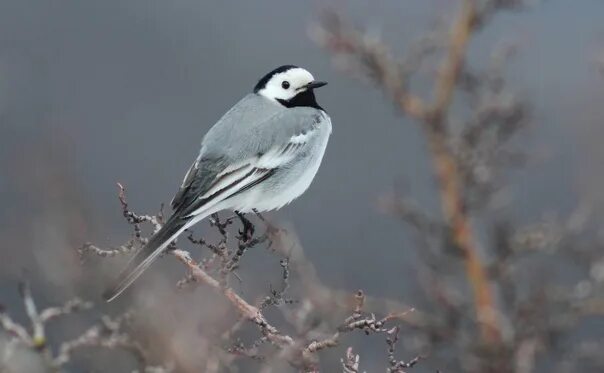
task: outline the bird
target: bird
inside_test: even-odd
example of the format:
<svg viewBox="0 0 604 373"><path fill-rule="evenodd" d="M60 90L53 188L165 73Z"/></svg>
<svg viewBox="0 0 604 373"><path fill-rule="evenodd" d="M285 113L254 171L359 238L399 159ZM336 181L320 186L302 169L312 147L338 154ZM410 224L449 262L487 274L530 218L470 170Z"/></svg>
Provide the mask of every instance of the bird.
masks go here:
<svg viewBox="0 0 604 373"><path fill-rule="evenodd" d="M246 225L242 215L249 212L262 212L278 209L288 204L306 191L315 177L323 158L332 129L331 117L316 101L315 89L325 86L327 82L315 80L312 74L303 68L292 65L284 65L274 69L262 77L254 87L252 92L247 94L220 118L203 137L198 155L186 173L180 187L171 202L172 214L165 223L131 259L112 285L102 295L107 302L115 299L138 278L179 235L192 226L207 217L222 210L234 210Z"/></svg>

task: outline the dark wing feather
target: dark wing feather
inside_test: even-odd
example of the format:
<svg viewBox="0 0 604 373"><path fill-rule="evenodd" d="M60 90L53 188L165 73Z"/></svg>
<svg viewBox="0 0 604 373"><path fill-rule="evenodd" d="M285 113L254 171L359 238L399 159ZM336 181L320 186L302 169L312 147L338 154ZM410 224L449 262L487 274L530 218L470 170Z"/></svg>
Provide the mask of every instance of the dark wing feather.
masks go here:
<svg viewBox="0 0 604 373"><path fill-rule="evenodd" d="M232 197L254 186L270 177L275 171L275 169L256 168L250 168L248 164L243 164L239 167L228 172L224 172L227 167L227 162L222 158L202 158L193 164L187 173L181 186L170 204L174 210L174 215L178 215L184 218L194 213L208 203L218 198L225 199ZM228 177L240 173L240 176L222 187L216 187ZM207 195L211 189L213 194Z"/></svg>
<svg viewBox="0 0 604 373"><path fill-rule="evenodd" d="M224 158L198 158L192 165L185 176L183 182L171 202L171 206L174 211L181 211L185 210L210 188L218 174L225 169L226 165Z"/></svg>

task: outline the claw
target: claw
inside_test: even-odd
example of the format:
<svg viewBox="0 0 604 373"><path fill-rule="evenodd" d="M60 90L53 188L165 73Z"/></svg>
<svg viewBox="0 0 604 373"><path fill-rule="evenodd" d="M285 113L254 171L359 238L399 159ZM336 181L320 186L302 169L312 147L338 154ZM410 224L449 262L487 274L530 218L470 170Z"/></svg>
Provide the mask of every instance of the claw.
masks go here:
<svg viewBox="0 0 604 373"><path fill-rule="evenodd" d="M241 221L243 226L243 230L239 230L238 232L241 238L244 242L247 242L252 239L253 235L254 235L255 229L254 225L246 218L244 214L237 211L236 210L236 215L238 216Z"/></svg>

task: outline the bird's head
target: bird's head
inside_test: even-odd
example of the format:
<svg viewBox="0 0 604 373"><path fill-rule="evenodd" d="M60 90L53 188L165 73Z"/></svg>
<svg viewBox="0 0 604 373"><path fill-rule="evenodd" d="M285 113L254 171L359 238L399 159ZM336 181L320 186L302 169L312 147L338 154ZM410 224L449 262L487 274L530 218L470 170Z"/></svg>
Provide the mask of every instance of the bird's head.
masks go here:
<svg viewBox="0 0 604 373"><path fill-rule="evenodd" d="M316 81L311 73L302 68L291 65L285 65L275 69L267 74L259 80L254 89L255 93L274 101L278 102L287 107L304 106L308 106L321 109L316 102L313 90L327 84L326 82Z"/></svg>

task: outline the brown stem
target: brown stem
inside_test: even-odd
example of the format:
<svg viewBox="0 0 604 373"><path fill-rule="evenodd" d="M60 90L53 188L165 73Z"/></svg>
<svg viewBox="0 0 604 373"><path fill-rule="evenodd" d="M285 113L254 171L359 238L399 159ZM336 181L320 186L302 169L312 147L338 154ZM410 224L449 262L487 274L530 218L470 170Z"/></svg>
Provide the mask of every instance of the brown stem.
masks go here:
<svg viewBox="0 0 604 373"><path fill-rule="evenodd" d="M470 217L465 210L461 191L459 170L455 158L447 147L445 139L440 131L428 131L428 143L438 182L443 213L450 229L453 244L460 250L463 256L467 278L473 290L475 308L483 339L489 343L499 343L501 338L491 286L487 278L485 267L480 257L480 249L475 237Z"/></svg>
<svg viewBox="0 0 604 373"><path fill-rule="evenodd" d="M378 41L365 37L352 29L347 29L336 15L327 18L322 32L317 33L317 40L335 53L354 56L370 78L390 97L394 100L400 111L421 123L427 142L428 149L437 179L443 215L452 237L452 242L461 252L464 260L466 276L473 291L474 305L483 339L487 344L496 344L502 339L495 304L495 299L480 256L481 251L473 229L470 216L464 204L465 189L460 167L454 151L449 146L448 114L455 92L460 73L463 69L464 61L469 40L476 28L480 15L477 0L463 0L462 8L450 31L446 55L442 62L433 88L434 101L428 104L420 97L407 90L406 76L400 73L399 63L391 57L387 47Z"/></svg>
<svg viewBox="0 0 604 373"><path fill-rule="evenodd" d="M460 172L456 158L447 143L447 129L444 119L452 101L459 73L463 65L468 43L474 27L477 14L476 0L464 0L460 15L452 27L447 56L441 66L438 80L435 85L435 101L428 115L424 119L424 128L428 141L428 145L438 182L443 214L450 228L453 244L462 252L467 277L473 291L475 308L482 335L485 342L492 344L501 342L501 334L496 315L496 309L491 287L487 277L485 267L480 257L480 249L473 230L471 219L464 206L463 189Z"/></svg>
<svg viewBox="0 0 604 373"><path fill-rule="evenodd" d="M200 268L198 264L190 258L187 252L180 250L175 250L171 253L176 256L180 261L184 263L191 272L191 274L196 280L208 285L216 291L221 292L238 311L240 315L253 322L259 326L263 334L274 344L283 348L294 344L294 340L290 336L281 334L276 327L268 323L258 308L250 304L233 291L231 288L222 286L219 281L215 279Z"/></svg>
<svg viewBox="0 0 604 373"><path fill-rule="evenodd" d="M459 73L463 65L466 51L469 40L476 23L477 9L476 0L464 0L460 14L457 20L452 27L450 36L448 53L439 70L439 78L436 83L435 90L435 99L432 110L432 117L436 118L440 118L448 109L452 100Z"/></svg>

